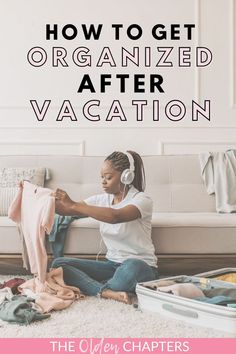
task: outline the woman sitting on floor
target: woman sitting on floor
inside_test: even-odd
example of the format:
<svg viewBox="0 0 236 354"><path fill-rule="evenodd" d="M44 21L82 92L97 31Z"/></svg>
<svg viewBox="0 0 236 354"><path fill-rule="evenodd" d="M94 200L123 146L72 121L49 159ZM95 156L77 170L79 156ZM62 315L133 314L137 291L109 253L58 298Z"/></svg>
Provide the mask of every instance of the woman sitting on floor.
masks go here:
<svg viewBox="0 0 236 354"><path fill-rule="evenodd" d="M95 295L120 301L130 303L129 293L135 293L136 283L157 279L158 275L157 268L157 259L154 252L154 248L151 238L151 223L153 202L144 192L145 186L145 174L142 159L136 152L130 151L126 153L114 152L106 158L102 166L101 175L102 186L105 193L89 197L83 201L77 202L72 201L66 192L59 189L54 193L56 200L56 213L63 215L81 215L91 217L100 221L100 230L101 236L107 248L106 260L102 261L60 257L54 260L52 264L52 268L63 267L64 280L66 284L78 287L84 295Z"/></svg>

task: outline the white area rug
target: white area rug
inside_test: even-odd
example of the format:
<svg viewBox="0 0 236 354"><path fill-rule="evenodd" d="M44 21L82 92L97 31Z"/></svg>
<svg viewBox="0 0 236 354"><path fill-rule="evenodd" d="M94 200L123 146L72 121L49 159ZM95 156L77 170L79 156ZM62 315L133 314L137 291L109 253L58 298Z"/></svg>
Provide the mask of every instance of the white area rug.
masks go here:
<svg viewBox="0 0 236 354"><path fill-rule="evenodd" d="M173 337L177 338L184 337L192 337L199 338L208 337L212 338L219 337L236 337L228 333L186 324L181 321L174 321L156 314L148 313L144 313L130 305L126 305L112 300L99 299L95 297L89 297L84 300L80 300L72 304L69 308L62 311L53 312L50 318L39 322L35 322L27 326L13 324L0 320L0 338L13 337L45 337L49 338L58 337L73 337L77 338L84 337L95 337L99 338L108 337L135 337L139 338L143 337L162 338ZM2 282L15 276L0 276L0 282Z"/></svg>

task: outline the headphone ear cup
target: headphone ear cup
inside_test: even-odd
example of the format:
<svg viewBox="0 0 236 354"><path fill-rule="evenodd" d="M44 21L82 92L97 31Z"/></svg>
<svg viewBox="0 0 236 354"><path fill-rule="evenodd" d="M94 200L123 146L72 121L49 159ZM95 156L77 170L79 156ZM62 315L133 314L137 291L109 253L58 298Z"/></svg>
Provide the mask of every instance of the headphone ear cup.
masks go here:
<svg viewBox="0 0 236 354"><path fill-rule="evenodd" d="M123 171L120 178L121 183L128 185L129 185L133 182L135 175L133 171L129 169L127 169Z"/></svg>
<svg viewBox="0 0 236 354"><path fill-rule="evenodd" d="M120 179L121 183L126 184L126 178L128 169L125 169L122 173Z"/></svg>

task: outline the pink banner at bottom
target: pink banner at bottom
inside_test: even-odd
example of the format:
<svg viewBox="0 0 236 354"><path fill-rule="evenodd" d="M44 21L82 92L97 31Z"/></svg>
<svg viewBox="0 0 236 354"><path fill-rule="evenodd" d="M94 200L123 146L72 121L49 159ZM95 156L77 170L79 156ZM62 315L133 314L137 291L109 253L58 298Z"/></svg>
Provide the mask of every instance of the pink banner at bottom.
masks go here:
<svg viewBox="0 0 236 354"><path fill-rule="evenodd" d="M182 353L199 354L204 353L211 354L220 354L224 353L231 354L236 354L236 339L214 338L209 339L201 338L196 339L184 338L131 338L69 338L51 338L53 339L45 338L0 338L0 352L4 354L37 354L68 353L103 354L102 353L112 354L135 353Z"/></svg>

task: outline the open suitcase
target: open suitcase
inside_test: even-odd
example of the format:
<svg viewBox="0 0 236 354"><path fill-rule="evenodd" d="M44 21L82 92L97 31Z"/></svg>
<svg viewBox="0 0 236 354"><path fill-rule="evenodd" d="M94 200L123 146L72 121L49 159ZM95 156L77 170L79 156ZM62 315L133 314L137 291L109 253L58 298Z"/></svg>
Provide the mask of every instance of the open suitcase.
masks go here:
<svg viewBox="0 0 236 354"><path fill-rule="evenodd" d="M204 291L204 289L230 288L236 299L236 283L233 283L222 280L214 279L220 276L234 272L236 277L236 268L223 268L221 269L191 276L187 276L183 275L165 278L163 279L145 282L137 284L136 291L138 298L138 305L141 310L155 312L173 319L182 320L189 323L205 327L207 327L236 334L236 301L227 306L202 302L197 300L160 291L158 284L163 281L168 281L170 280L179 283L187 283L198 284L199 288Z"/></svg>

